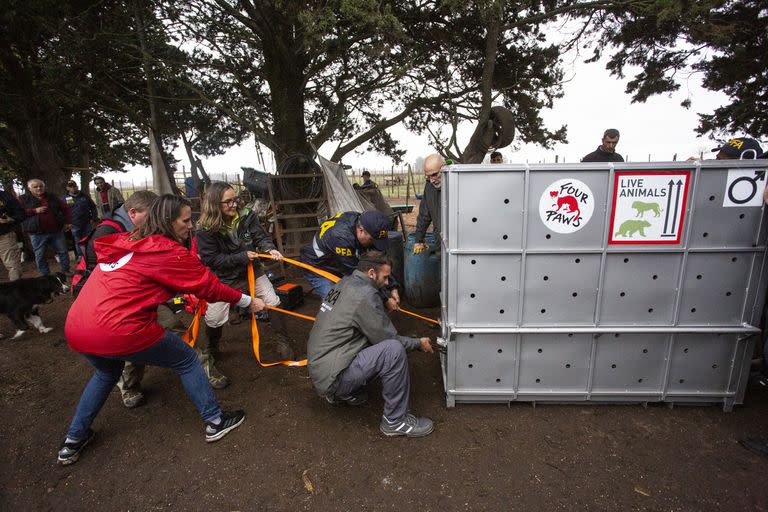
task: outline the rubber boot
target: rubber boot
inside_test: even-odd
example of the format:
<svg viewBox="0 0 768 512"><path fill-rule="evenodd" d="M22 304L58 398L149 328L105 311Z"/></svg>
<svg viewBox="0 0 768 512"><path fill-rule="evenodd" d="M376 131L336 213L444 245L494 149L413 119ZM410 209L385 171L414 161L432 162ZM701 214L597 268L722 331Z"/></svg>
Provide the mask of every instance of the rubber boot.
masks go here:
<svg viewBox="0 0 768 512"><path fill-rule="evenodd" d="M269 312L274 340L274 348L278 355L283 360L294 360L295 352L291 344L291 340L288 335L286 319L284 314Z"/></svg>
<svg viewBox="0 0 768 512"><path fill-rule="evenodd" d="M220 372L215 366L215 357L219 352L219 345L223 332L223 327L210 327L206 324L205 329L205 344L198 352L198 356L203 367L208 377L209 382L214 389L222 389L228 386L230 380Z"/></svg>

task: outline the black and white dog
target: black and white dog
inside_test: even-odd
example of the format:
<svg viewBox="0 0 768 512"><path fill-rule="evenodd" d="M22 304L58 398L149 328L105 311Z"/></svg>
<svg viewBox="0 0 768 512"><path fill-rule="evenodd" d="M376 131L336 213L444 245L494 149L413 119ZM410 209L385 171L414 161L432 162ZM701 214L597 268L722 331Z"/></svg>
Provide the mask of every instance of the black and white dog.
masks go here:
<svg viewBox="0 0 768 512"><path fill-rule="evenodd" d="M0 283L0 314L6 315L17 328L14 339L24 335L30 324L41 333L49 333L53 328L45 327L39 314L39 306L52 301L55 296L68 293L69 287L66 283L66 276L60 272L56 274L34 278L19 279L15 281Z"/></svg>

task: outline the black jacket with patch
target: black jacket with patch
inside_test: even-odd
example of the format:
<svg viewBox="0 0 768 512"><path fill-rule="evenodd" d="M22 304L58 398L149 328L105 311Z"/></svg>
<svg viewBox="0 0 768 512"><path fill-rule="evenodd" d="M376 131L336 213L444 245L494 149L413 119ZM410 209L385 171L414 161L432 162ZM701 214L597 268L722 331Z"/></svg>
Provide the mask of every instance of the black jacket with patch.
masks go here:
<svg viewBox="0 0 768 512"><path fill-rule="evenodd" d="M223 283L233 287L242 289L247 283L247 265L249 261L247 251L265 252L276 249L271 238L262 227L257 216L254 212L249 212L245 216L235 219L235 225L231 232L213 233L202 229L197 231L195 235L198 254L201 260L219 279ZM252 262L256 278L263 275L263 266L258 258Z"/></svg>

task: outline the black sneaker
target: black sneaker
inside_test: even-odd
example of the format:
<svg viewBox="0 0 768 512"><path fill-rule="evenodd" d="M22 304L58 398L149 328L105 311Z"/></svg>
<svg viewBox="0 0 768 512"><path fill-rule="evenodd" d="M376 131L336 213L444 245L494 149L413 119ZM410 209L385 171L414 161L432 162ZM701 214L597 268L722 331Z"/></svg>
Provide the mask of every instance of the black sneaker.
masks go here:
<svg viewBox="0 0 768 512"><path fill-rule="evenodd" d="M408 412L402 419L391 422L383 417L380 426L380 431L387 436L422 437L429 435L434 429L434 425L431 419L425 418L418 418Z"/></svg>
<svg viewBox="0 0 768 512"><path fill-rule="evenodd" d="M240 426L243 422L245 418L244 411L240 410L235 411L222 411L220 423L216 425L207 421L206 428L205 432L206 436L206 442L215 442L223 437L232 430Z"/></svg>
<svg viewBox="0 0 768 512"><path fill-rule="evenodd" d="M87 444L88 444L95 434L93 430L89 429L84 439L76 442L63 442L58 453L57 463L61 465L69 465L75 463L79 459L80 453Z"/></svg>
<svg viewBox="0 0 768 512"><path fill-rule="evenodd" d="M364 405L368 403L368 397L367 392L363 387L352 395L342 397L330 396L325 397L328 402L335 405L339 405L344 404L355 407Z"/></svg>

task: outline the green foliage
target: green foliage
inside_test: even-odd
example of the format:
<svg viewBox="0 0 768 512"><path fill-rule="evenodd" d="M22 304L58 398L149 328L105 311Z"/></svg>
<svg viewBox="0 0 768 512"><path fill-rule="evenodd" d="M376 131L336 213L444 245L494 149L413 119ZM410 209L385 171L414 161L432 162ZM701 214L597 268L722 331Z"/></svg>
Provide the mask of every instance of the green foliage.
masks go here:
<svg viewBox="0 0 768 512"><path fill-rule="evenodd" d="M174 38L188 54L192 67L189 76L177 79L205 85L188 89L253 133L259 141L274 151L278 160L295 152L309 152L309 141L318 146L328 142L337 143L334 160L361 146L392 156L397 161L403 153L386 129L402 121L413 131L435 133L436 145L447 144L438 133L440 126L450 125L454 118L476 120L485 102L481 92L487 49L487 23L494 22L501 26L497 47L498 74L491 74L493 99L512 108L519 120L520 140L548 145L565 139L565 127L549 132L538 113L562 95L558 47L546 44L540 27L558 14L547 14L553 8L578 6L575 0L520 2L445 0L419 3L360 0L301 1L193 0L183 3L167 3L163 10Z"/></svg>
<svg viewBox="0 0 768 512"><path fill-rule="evenodd" d="M695 2L675 0L658 0L654 2L630 1L604 13L592 30L598 41L594 51L594 60L604 54L610 55L607 67L614 75L622 76L626 65L639 66L642 70L629 81L627 91L635 101L643 102L653 95L680 90L681 79L696 73L703 74L703 87L728 94L732 102L709 113L700 114L699 134L768 136L768 15L765 2L760 0L703 0ZM690 107L690 99L685 99L681 106Z"/></svg>

